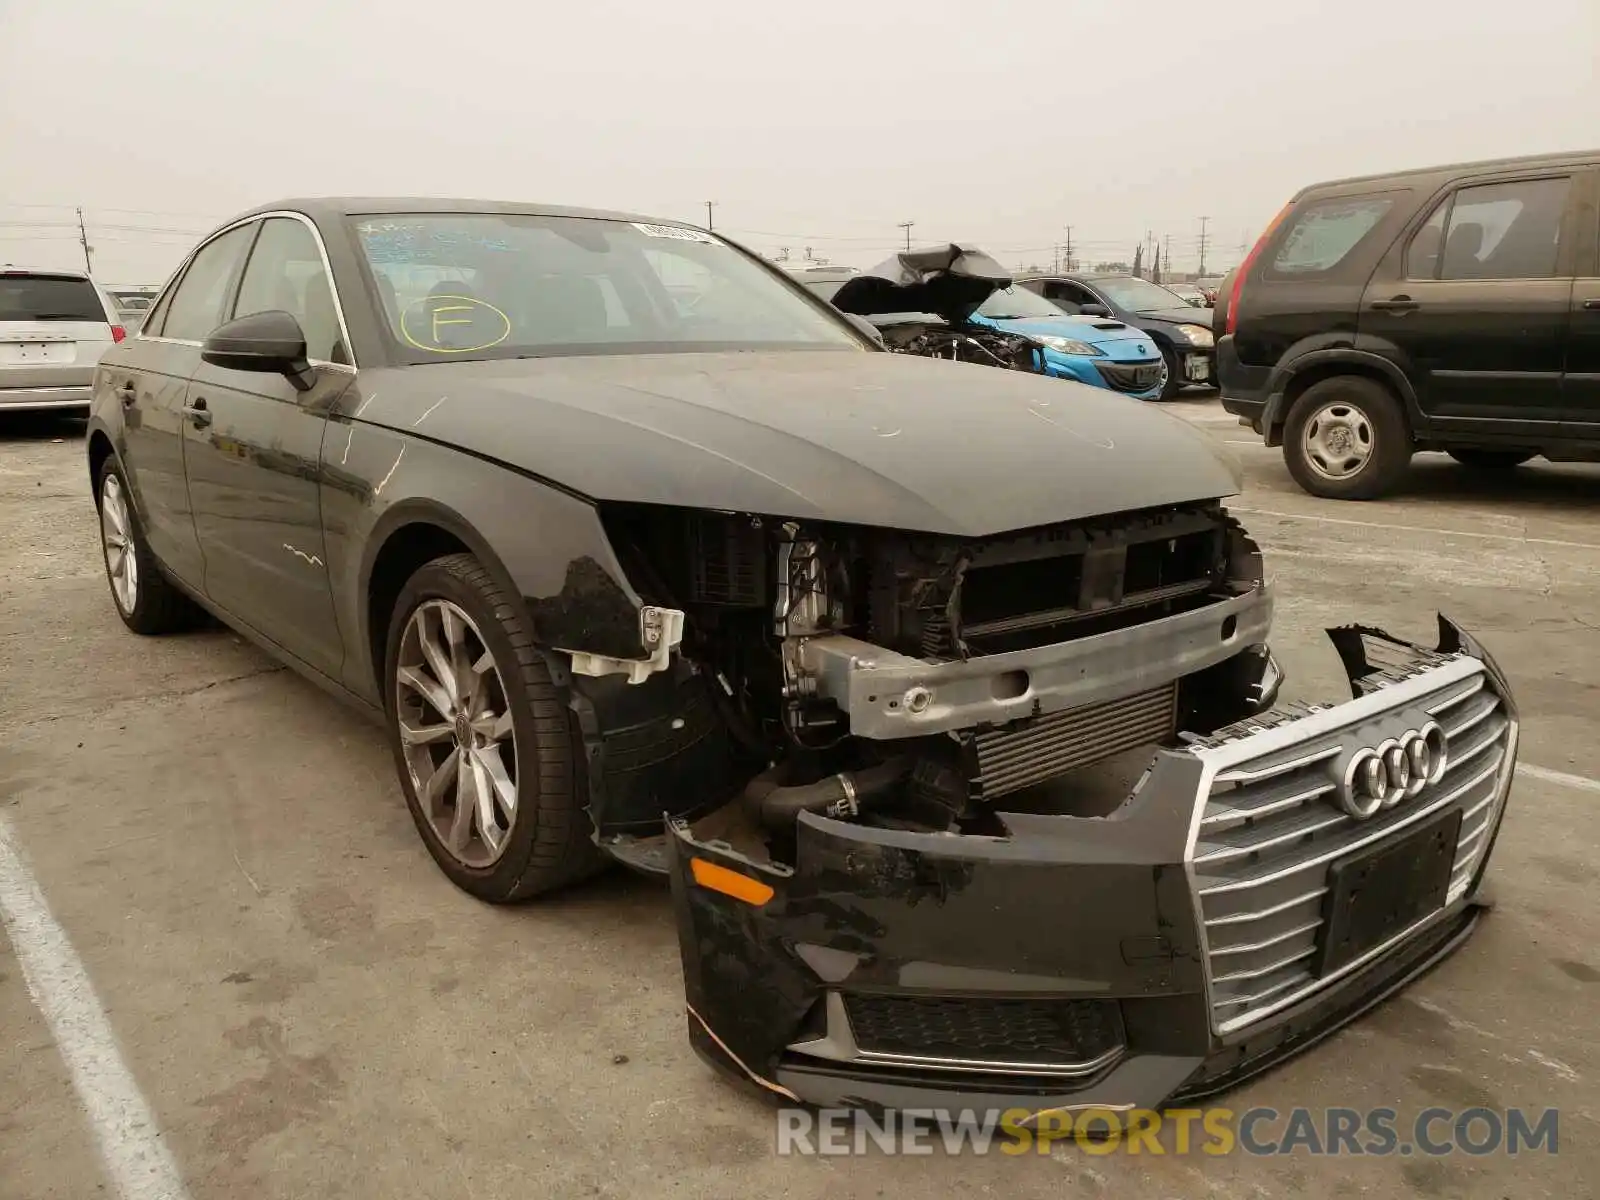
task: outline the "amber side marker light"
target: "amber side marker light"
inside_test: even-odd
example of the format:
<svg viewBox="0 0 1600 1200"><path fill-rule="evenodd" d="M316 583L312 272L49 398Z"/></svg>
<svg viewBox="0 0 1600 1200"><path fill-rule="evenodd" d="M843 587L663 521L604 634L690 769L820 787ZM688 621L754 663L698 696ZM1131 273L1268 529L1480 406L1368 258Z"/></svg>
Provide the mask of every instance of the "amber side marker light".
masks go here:
<svg viewBox="0 0 1600 1200"><path fill-rule="evenodd" d="M691 858L692 875L696 883L711 890L717 891L754 906L762 906L775 895L773 887L738 872L701 858Z"/></svg>

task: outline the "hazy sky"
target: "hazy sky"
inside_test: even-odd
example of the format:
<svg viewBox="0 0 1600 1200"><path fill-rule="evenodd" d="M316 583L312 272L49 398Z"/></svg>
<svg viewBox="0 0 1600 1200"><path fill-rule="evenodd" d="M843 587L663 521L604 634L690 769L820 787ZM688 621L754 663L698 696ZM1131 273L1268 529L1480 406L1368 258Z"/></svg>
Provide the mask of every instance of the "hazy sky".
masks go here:
<svg viewBox="0 0 1600 1200"><path fill-rule="evenodd" d="M0 0L0 261L81 265L73 207L86 209L97 274L108 283L160 281L208 225L263 201L305 194L416 194L504 198L611 207L704 222L704 200L715 200L714 225L764 252L807 247L834 260L868 266L898 245L898 222L914 220L914 241L972 241L1009 263L1048 262L1070 223L1081 256L1126 258L1146 230L1170 238L1177 266L1193 265L1202 215L1210 217L1211 264L1225 267L1297 187L1323 178L1434 162L1600 145L1600 0L1146 0L1135 5L1104 0L803 0L682 0L670 5L621 0L389 0L359 4L344 0Z"/></svg>

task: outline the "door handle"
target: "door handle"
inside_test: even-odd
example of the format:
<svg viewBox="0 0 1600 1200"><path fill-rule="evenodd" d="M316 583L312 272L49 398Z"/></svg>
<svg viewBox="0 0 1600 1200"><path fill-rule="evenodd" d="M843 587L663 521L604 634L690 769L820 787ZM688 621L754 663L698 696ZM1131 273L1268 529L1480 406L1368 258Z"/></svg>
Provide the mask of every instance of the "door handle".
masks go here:
<svg viewBox="0 0 1600 1200"><path fill-rule="evenodd" d="M1588 310L1600 310L1600 297L1595 298L1589 298L1584 301L1583 307Z"/></svg>
<svg viewBox="0 0 1600 1200"><path fill-rule="evenodd" d="M208 409L207 404L204 398L197 398L193 404L183 406L180 411L187 415L196 429L204 428L211 425L213 418Z"/></svg>
<svg viewBox="0 0 1600 1200"><path fill-rule="evenodd" d="M1414 310L1420 307L1419 303L1413 300L1408 296L1400 295L1387 300L1376 300L1370 303L1370 307L1375 310L1384 311L1405 312Z"/></svg>
<svg viewBox="0 0 1600 1200"><path fill-rule="evenodd" d="M132 405L136 399L136 387L134 383L129 381L116 388L115 393L124 406Z"/></svg>

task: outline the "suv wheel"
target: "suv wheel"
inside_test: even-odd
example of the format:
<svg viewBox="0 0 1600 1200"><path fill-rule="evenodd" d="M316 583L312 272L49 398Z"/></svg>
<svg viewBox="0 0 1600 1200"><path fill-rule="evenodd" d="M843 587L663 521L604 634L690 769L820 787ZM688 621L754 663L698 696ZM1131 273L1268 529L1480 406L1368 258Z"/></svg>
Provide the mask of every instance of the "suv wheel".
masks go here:
<svg viewBox="0 0 1600 1200"><path fill-rule="evenodd" d="M400 591L390 629L385 667L389 733L402 785L414 822L436 863L458 887L487 903L506 903L529 898L587 876L605 861L590 837L592 825L576 784L574 735L570 715L519 612L478 560L465 553L436 559L420 568Z"/></svg>
<svg viewBox="0 0 1600 1200"><path fill-rule="evenodd" d="M1359 376L1338 376L1314 384L1297 399L1287 418L1283 441L1285 461L1292 476L1305 491L1321 497L1356 500L1376 498L1391 490L1405 474L1413 451L1412 438L1399 402L1383 385Z"/></svg>
<svg viewBox="0 0 1600 1200"><path fill-rule="evenodd" d="M1474 468L1498 470L1510 469L1523 464L1537 456L1531 452L1482 450L1478 449L1449 450L1448 455L1463 465Z"/></svg>

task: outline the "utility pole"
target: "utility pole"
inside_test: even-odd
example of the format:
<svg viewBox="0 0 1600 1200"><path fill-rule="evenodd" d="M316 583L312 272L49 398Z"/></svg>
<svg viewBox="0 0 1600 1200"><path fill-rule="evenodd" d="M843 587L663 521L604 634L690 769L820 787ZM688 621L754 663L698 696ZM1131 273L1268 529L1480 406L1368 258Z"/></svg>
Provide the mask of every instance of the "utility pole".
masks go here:
<svg viewBox="0 0 1600 1200"><path fill-rule="evenodd" d="M1166 275L1170 276L1172 270L1171 263L1172 259L1171 250L1171 234L1164 235L1164 239L1162 259L1163 269Z"/></svg>
<svg viewBox="0 0 1600 1200"><path fill-rule="evenodd" d="M1209 220L1209 216L1202 216L1200 220L1199 265L1198 272L1201 277L1205 277L1205 263L1207 243L1207 225Z"/></svg>
<svg viewBox="0 0 1600 1200"><path fill-rule="evenodd" d="M914 225L912 221L898 223L897 227L905 230L905 249L908 253L911 248L911 231Z"/></svg>
<svg viewBox="0 0 1600 1200"><path fill-rule="evenodd" d="M92 248L88 242L83 215L83 211L80 206L76 211L80 232L80 243L83 250L86 272L92 275Z"/></svg>
<svg viewBox="0 0 1600 1200"><path fill-rule="evenodd" d="M713 209L715 205L715 201L707 200L705 204L707 212L707 229L710 230L713 228Z"/></svg>
<svg viewBox="0 0 1600 1200"><path fill-rule="evenodd" d="M1064 268L1066 272L1070 273L1075 270L1075 265L1073 255L1072 234L1073 230L1073 226L1067 224L1066 229L1065 262Z"/></svg>

